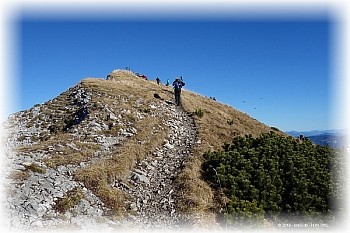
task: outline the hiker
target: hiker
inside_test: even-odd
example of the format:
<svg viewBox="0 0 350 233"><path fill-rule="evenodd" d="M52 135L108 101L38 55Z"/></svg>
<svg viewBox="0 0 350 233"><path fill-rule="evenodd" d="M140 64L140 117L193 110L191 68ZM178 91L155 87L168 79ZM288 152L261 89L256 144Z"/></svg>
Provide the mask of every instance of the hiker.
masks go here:
<svg viewBox="0 0 350 233"><path fill-rule="evenodd" d="M169 79L167 79L166 84L166 86L169 86Z"/></svg>
<svg viewBox="0 0 350 233"><path fill-rule="evenodd" d="M158 76L156 79L158 86L160 84L160 80Z"/></svg>
<svg viewBox="0 0 350 233"><path fill-rule="evenodd" d="M175 104L178 106L180 106L181 100L181 88L186 84L183 81L178 78L173 82L173 83L175 98Z"/></svg>

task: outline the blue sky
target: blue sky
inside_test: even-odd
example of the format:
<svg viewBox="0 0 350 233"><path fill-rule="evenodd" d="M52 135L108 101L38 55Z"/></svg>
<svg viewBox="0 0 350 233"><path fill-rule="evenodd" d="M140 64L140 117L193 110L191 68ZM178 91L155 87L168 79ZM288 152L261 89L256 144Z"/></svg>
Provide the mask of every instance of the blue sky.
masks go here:
<svg viewBox="0 0 350 233"><path fill-rule="evenodd" d="M329 86L332 82L332 58L333 22L329 15L323 14L313 17L297 17L233 18L209 19L203 18L187 19L125 19L119 18L81 19L35 17L23 15L19 16L15 26L17 30L17 37L19 92L19 105L13 107L13 111L23 110L53 98L86 77L105 77L112 70L129 66L134 71L143 73L153 79L158 75L162 81L182 75L187 89L206 96L214 96L218 101L228 104L268 125L277 127L282 130L322 130L336 127L330 120L331 95Z"/></svg>

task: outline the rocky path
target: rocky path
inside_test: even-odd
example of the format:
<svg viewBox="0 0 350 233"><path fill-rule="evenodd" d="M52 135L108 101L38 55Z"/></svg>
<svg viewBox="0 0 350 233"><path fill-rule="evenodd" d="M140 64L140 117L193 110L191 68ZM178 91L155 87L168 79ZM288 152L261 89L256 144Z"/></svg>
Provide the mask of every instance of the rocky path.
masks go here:
<svg viewBox="0 0 350 233"><path fill-rule="evenodd" d="M128 204L130 212L128 218L134 228L151 229L180 229L189 225L189 219L178 211L177 204L178 189L174 183L175 178L180 171L185 158L191 155L192 149L196 142L196 131L194 122L192 118L180 108L172 105L172 114L171 118L168 122L169 127L172 129L163 146L159 148L143 161L139 163L131 173L127 183L116 182L115 186L129 194L131 198Z"/></svg>

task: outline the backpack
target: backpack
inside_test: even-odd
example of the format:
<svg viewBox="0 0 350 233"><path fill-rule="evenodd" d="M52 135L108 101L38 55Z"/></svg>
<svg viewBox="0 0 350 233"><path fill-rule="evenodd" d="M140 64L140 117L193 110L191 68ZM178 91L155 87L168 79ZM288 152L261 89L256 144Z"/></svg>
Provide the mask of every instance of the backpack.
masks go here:
<svg viewBox="0 0 350 233"><path fill-rule="evenodd" d="M173 85L175 89L176 90L180 90L184 85L185 87L185 83L182 81L178 80L174 82Z"/></svg>
<svg viewBox="0 0 350 233"><path fill-rule="evenodd" d="M181 83L178 81L177 80L174 84L175 91L176 90L182 89L181 88Z"/></svg>

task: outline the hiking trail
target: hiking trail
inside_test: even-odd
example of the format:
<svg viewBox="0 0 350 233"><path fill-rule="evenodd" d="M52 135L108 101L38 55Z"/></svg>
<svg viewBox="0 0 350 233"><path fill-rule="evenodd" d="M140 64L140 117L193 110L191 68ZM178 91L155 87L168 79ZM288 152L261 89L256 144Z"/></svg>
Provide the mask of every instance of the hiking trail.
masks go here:
<svg viewBox="0 0 350 233"><path fill-rule="evenodd" d="M183 163L186 158L192 154L192 150L196 142L196 128L193 120L182 108L168 104L171 109L171 117L167 123L171 130L163 145L142 161L138 163L132 171L129 178L126 183L120 182L116 182L115 187L119 188L130 195L131 199L128 203L128 207L130 211L127 218L129 223L133 223L131 227L136 227L142 229L179 229L190 226L191 220L179 212L177 206L177 200L179 195L178 190L174 182L181 169Z"/></svg>

